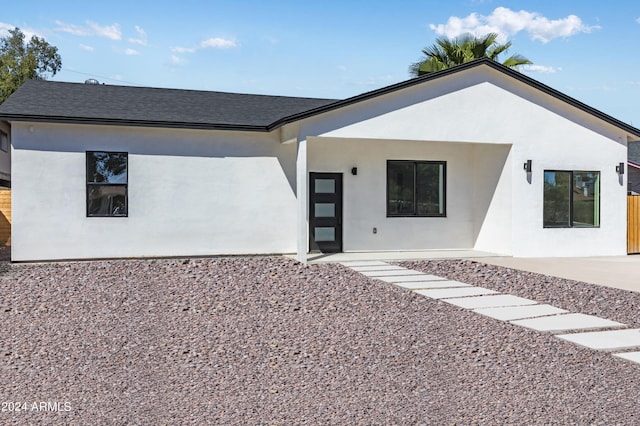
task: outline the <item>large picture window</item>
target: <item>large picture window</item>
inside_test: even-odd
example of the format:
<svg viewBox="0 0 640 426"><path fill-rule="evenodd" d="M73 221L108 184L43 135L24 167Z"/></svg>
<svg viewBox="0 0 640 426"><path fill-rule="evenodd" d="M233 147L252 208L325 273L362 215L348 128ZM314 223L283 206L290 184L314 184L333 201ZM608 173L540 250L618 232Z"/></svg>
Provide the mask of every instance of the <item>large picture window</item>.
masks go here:
<svg viewBox="0 0 640 426"><path fill-rule="evenodd" d="M569 227L600 227L600 173L589 171L548 171L544 170L543 225L546 228Z"/></svg>
<svg viewBox="0 0 640 426"><path fill-rule="evenodd" d="M440 161L408 161L388 160L387 165L387 217L421 216L430 217L442 217L446 215L446 162Z"/></svg>
<svg viewBox="0 0 640 426"><path fill-rule="evenodd" d="M127 187L128 183L128 154L121 152L108 152L88 151L86 155L87 179L87 217L126 217L128 213Z"/></svg>

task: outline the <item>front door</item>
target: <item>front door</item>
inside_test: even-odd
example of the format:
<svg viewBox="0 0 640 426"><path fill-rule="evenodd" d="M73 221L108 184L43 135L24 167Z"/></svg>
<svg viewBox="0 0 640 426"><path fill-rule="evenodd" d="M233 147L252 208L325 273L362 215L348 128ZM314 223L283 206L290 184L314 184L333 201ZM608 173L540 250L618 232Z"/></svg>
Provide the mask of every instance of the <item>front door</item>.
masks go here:
<svg viewBox="0 0 640 426"><path fill-rule="evenodd" d="M310 189L309 224L310 250L324 252L342 252L342 173L310 173Z"/></svg>

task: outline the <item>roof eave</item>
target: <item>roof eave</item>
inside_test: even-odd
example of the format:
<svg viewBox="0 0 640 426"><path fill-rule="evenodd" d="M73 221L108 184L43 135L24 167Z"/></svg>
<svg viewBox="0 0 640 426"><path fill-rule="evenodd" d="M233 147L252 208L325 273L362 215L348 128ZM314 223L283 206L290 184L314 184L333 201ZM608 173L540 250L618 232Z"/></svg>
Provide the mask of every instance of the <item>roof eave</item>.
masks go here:
<svg viewBox="0 0 640 426"><path fill-rule="evenodd" d="M244 125L235 124L184 122L159 121L143 120L130 120L99 118L46 116L34 115L10 114L1 114L0 120L11 122L41 122L61 124L107 125L114 126L144 127L163 128L189 129L200 130L227 130L257 132L269 132L267 126Z"/></svg>

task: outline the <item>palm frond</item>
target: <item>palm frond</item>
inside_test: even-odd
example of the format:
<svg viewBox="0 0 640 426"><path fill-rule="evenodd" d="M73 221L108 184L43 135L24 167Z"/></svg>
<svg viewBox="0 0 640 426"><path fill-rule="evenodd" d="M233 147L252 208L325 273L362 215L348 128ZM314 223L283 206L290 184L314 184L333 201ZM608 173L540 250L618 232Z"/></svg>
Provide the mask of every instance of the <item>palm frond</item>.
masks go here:
<svg viewBox="0 0 640 426"><path fill-rule="evenodd" d="M518 54L514 54L502 62L502 64L508 67L513 68L523 65L533 64L533 62L523 56Z"/></svg>

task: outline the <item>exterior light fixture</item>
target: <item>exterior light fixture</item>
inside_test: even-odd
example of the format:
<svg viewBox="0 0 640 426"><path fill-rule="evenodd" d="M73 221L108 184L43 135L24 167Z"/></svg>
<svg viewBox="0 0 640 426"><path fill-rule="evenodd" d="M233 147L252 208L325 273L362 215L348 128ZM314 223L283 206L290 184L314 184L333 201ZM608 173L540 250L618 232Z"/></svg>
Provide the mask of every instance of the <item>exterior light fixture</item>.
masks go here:
<svg viewBox="0 0 640 426"><path fill-rule="evenodd" d="M524 169L527 173L531 173L532 171L532 160L527 160L524 164Z"/></svg>
<svg viewBox="0 0 640 426"><path fill-rule="evenodd" d="M356 174L357 176L358 171L357 167L353 167L351 170L351 174L355 176Z"/></svg>
<svg viewBox="0 0 640 426"><path fill-rule="evenodd" d="M624 165L625 164L621 162L622 163L618 163L620 164L616 166L616 172L620 175L624 175L624 169L625 171Z"/></svg>

